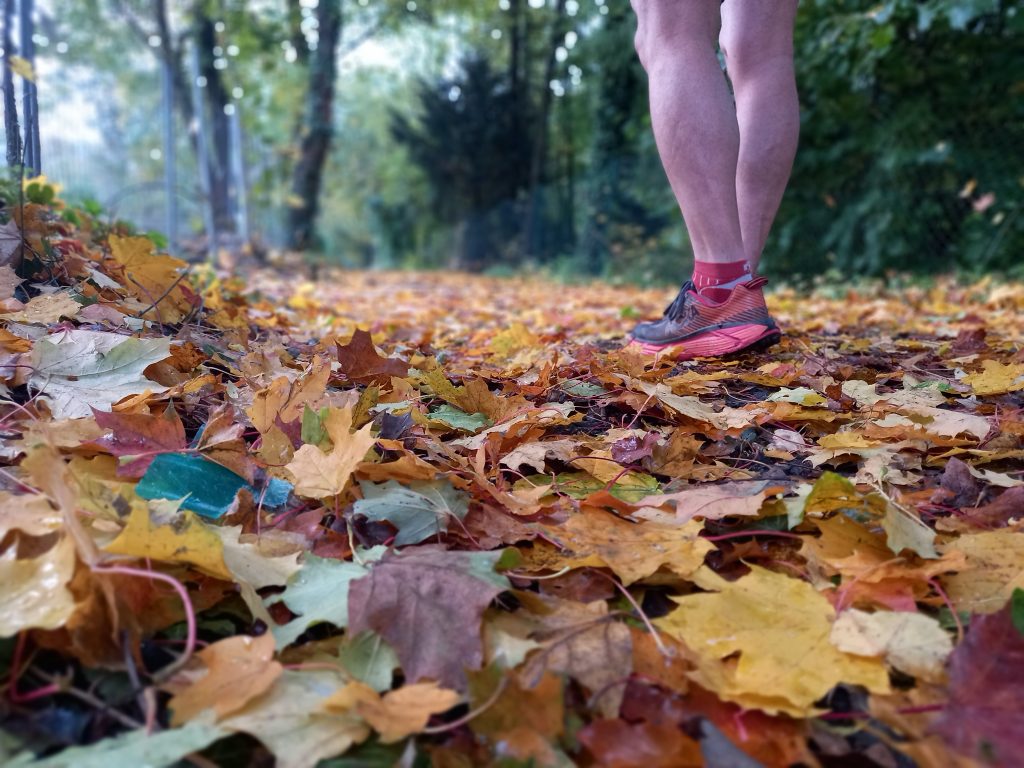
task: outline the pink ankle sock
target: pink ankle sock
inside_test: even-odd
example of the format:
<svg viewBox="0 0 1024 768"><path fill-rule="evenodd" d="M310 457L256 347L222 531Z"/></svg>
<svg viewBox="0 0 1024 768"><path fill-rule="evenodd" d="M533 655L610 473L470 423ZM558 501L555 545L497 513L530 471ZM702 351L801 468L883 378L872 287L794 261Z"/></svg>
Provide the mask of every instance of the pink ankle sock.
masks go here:
<svg viewBox="0 0 1024 768"><path fill-rule="evenodd" d="M716 302L725 301L735 286L748 281L752 278L747 260L722 263L705 262L700 260L694 262L693 282L698 294Z"/></svg>

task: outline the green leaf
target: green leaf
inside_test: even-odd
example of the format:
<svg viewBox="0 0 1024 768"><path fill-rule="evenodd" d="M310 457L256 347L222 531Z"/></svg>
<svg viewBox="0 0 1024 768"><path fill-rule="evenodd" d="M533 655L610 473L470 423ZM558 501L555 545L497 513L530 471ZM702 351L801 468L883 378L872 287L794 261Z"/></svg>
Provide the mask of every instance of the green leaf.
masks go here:
<svg viewBox="0 0 1024 768"><path fill-rule="evenodd" d="M394 669L399 666L399 660L394 651L380 635L371 631L365 631L354 637L347 637L339 650L339 661L352 676L379 692L390 690L392 686Z"/></svg>
<svg viewBox="0 0 1024 768"><path fill-rule="evenodd" d="M324 440L327 434L322 423L329 409L326 406L318 411L312 410L307 404L304 408L301 425L301 439L303 443L319 446Z"/></svg>
<svg viewBox="0 0 1024 768"><path fill-rule="evenodd" d="M1011 621L1013 625L1021 635L1024 635L1024 589L1016 588L1012 594L1010 604Z"/></svg>
<svg viewBox="0 0 1024 768"><path fill-rule="evenodd" d="M153 768L172 765L192 753L202 750L228 733L217 726L197 719L182 727L150 733L145 729L134 730L87 746L70 748L45 759L35 760L33 756L25 755L5 764L10 768L110 768L114 766L147 766Z"/></svg>
<svg viewBox="0 0 1024 768"><path fill-rule="evenodd" d="M364 499L355 502L353 512L375 521L387 520L399 530L394 542L396 546L405 546L419 543L430 537L447 531L450 517L464 519L468 511L469 497L456 489L448 481L412 482L407 488L392 479L382 484L360 483Z"/></svg>
<svg viewBox="0 0 1024 768"><path fill-rule="evenodd" d="M443 424L452 428L474 433L491 425L491 421L482 413L468 414L460 409L447 404L443 404L428 414L429 420Z"/></svg>
<svg viewBox="0 0 1024 768"><path fill-rule="evenodd" d="M646 497L660 492L659 482L652 476L637 472L628 472L618 479L612 487L608 489L613 496L627 502L636 503ZM557 475L554 480L554 489L575 499L582 499L607 487L607 483L600 480L585 472L571 472ZM552 477L543 475L533 475L517 481L513 487L517 489L535 487L543 485L552 485Z"/></svg>
<svg viewBox="0 0 1024 768"><path fill-rule="evenodd" d="M137 494L144 499L183 499L181 506L204 517L218 519L230 509L239 490L249 488L257 498L259 494L242 478L223 466L199 456L177 453L164 453L156 457L136 487Z"/></svg>
<svg viewBox="0 0 1024 768"><path fill-rule="evenodd" d="M357 747L349 754L342 757L329 759L320 763L317 768L393 768L397 765L403 765L402 755L406 750L406 743L401 743L385 745L375 741L371 741Z"/></svg>
<svg viewBox="0 0 1024 768"><path fill-rule="evenodd" d="M287 624L271 627L278 649L293 643L311 625L321 622L328 622L340 628L348 626L348 595L350 583L368 574L368 568L358 562L350 562L307 555L300 570L290 578L284 592L274 595L264 602L268 607L281 601L298 616ZM368 551L359 553L359 559L365 563L379 559L385 551L385 547L376 547Z"/></svg>
<svg viewBox="0 0 1024 768"><path fill-rule="evenodd" d="M571 396L583 398L590 397L594 397L605 394L605 389L598 385L589 382L577 381L571 381L562 384L562 390Z"/></svg>
<svg viewBox="0 0 1024 768"><path fill-rule="evenodd" d="M29 388L41 392L56 419L90 417L93 409L109 411L113 404L128 396L146 392L164 392L166 388L146 378L143 373L145 368L170 356L170 338L141 339L108 332L81 330L72 330L55 333L36 342L30 355L29 366L32 370L27 382Z"/></svg>
<svg viewBox="0 0 1024 768"><path fill-rule="evenodd" d="M834 472L825 472L815 483L807 498L803 509L805 515L814 513L825 514L839 510L849 510L858 511L864 508L864 501L862 496L848 479Z"/></svg>
<svg viewBox="0 0 1024 768"><path fill-rule="evenodd" d="M881 524L886 533L887 543L891 551L898 555L903 549L909 549L925 559L938 559L939 555L935 548L936 533L912 513L889 503L886 508L886 512Z"/></svg>

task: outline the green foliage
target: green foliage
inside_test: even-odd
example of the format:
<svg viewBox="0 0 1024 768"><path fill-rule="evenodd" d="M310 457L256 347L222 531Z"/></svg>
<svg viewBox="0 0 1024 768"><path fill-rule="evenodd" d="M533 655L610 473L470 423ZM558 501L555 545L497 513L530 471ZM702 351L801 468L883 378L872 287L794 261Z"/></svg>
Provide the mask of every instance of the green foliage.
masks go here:
<svg viewBox="0 0 1024 768"><path fill-rule="evenodd" d="M792 180L769 251L766 267L777 273L818 272L823 257L847 274L876 274L895 269L930 271L957 267L980 270L1010 268L1024 244L1024 222L1020 215L1020 166L1008 161L1024 140L1019 71L1020 22L1007 13L1011 4L994 0L913 2L900 0L879 4L862 0L803 3L798 19L796 56L803 111L801 146Z"/></svg>

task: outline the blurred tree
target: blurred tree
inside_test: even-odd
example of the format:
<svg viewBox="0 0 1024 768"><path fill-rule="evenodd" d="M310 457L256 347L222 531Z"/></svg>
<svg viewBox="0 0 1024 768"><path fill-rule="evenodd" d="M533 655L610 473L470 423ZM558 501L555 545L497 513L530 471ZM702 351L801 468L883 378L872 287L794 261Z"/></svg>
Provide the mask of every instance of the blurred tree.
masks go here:
<svg viewBox="0 0 1024 768"><path fill-rule="evenodd" d="M430 182L434 215L444 224L456 227L458 234L452 267L479 270L493 262L501 241L516 240L515 223L511 228L507 210L528 183L530 150L528 139L520 129L514 107L516 99L507 72L496 72L484 57L472 53L462 60L459 75L435 83L421 82L417 98L421 114L416 122L401 114L394 115L392 131L396 140L407 148L412 159L423 171Z"/></svg>
<svg viewBox="0 0 1024 768"><path fill-rule="evenodd" d="M582 246L584 262L590 274L602 274L612 259L626 251L628 258L635 258L668 224L670 219L640 200L639 191L652 183L668 188L663 176L654 170L655 178L641 172L639 134L648 135L646 78L633 49L634 19L630 10L620 6L610 12L603 27L589 41L592 70L591 80L595 81L592 116L595 126L591 142L588 180L589 196Z"/></svg>
<svg viewBox="0 0 1024 768"><path fill-rule="evenodd" d="M14 50L12 27L14 22L15 0L4 0L2 40L3 50L2 64L3 68L4 122L5 132L7 165L12 168L21 164L22 156L21 130L19 123L11 60Z"/></svg>
<svg viewBox="0 0 1024 768"><path fill-rule="evenodd" d="M292 176L292 194L289 200L288 233L288 246L297 250L309 249L313 244L314 230L318 209L323 167L329 151L333 132L333 110L335 86L337 77L337 50L342 28L342 13L341 0L320 0L316 12L318 36L316 48L308 54L309 77L303 123L300 131L299 152Z"/></svg>

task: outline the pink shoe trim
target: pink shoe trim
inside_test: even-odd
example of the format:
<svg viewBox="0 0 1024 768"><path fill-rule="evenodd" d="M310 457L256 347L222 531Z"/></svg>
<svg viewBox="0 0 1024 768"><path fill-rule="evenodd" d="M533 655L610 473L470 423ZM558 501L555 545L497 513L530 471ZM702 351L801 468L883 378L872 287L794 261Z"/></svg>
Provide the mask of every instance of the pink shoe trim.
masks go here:
<svg viewBox="0 0 1024 768"><path fill-rule="evenodd" d="M676 351L673 356L680 361L700 357L717 357L741 350L767 338L779 335L779 329L757 324L748 324L711 331L700 334L689 340L660 345L648 343L635 339L630 342L629 346L638 348L646 354L660 354L670 349Z"/></svg>

